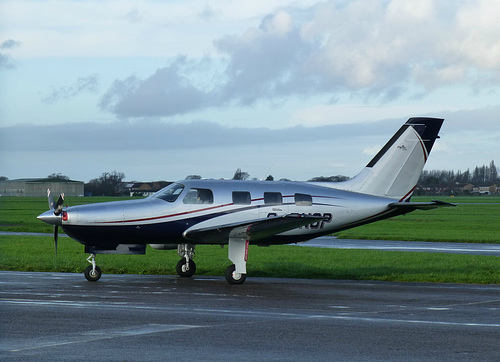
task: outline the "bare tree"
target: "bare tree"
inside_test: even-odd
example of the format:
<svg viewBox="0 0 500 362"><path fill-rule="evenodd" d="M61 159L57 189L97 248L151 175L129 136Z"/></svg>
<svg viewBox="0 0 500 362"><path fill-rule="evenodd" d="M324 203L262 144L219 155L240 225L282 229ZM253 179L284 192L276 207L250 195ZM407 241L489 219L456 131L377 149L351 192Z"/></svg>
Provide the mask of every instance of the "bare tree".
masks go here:
<svg viewBox="0 0 500 362"><path fill-rule="evenodd" d="M59 180L69 180L71 179L67 176L60 173L53 173L47 176L48 179Z"/></svg>
<svg viewBox="0 0 500 362"><path fill-rule="evenodd" d="M242 171L240 170L242 169L238 168L235 173L233 177L233 180L244 180L248 179L249 175L247 172Z"/></svg>
<svg viewBox="0 0 500 362"><path fill-rule="evenodd" d="M120 194L120 190L122 182L125 177L125 173L114 171L112 172L105 172L98 178L90 180L88 184L86 184L86 191L91 192L95 195L112 196L116 196Z"/></svg>

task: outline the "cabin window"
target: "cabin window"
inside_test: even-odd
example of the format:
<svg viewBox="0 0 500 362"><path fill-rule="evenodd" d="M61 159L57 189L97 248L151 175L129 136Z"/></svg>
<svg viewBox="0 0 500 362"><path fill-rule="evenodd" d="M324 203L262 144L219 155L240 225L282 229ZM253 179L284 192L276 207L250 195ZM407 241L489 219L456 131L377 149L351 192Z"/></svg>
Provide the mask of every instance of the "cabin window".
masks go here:
<svg viewBox="0 0 500 362"><path fill-rule="evenodd" d="M298 206L312 206L312 197L311 195L296 193L295 196L295 204Z"/></svg>
<svg viewBox="0 0 500 362"><path fill-rule="evenodd" d="M265 192L264 195L264 203L270 205L282 204L282 194L277 192Z"/></svg>
<svg viewBox="0 0 500 362"><path fill-rule="evenodd" d="M212 190L208 189L198 188L191 188L187 193L183 200L184 205L185 204L212 204L213 202L213 194Z"/></svg>
<svg viewBox="0 0 500 362"><path fill-rule="evenodd" d="M153 197L161 199L168 202L174 202L178 197L184 189L184 185L183 185L179 183L174 183L153 194L152 197Z"/></svg>
<svg viewBox="0 0 500 362"><path fill-rule="evenodd" d="M247 205L251 204L251 197L250 192L234 191L232 194L232 196L233 204L242 205Z"/></svg>

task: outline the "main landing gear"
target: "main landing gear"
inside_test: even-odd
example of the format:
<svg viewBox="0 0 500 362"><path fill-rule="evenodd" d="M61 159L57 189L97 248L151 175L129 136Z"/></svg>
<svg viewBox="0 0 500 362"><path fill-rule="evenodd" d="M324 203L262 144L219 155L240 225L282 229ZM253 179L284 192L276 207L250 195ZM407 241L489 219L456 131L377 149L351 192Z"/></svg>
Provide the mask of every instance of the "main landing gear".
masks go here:
<svg viewBox="0 0 500 362"><path fill-rule="evenodd" d="M249 243L246 239L238 238L229 238L228 245L228 257L234 263L226 269L225 276L228 283L233 284L241 284L245 282L246 278L246 264L248 256L248 247ZM193 260L195 247L193 244L178 244L178 254L181 258L177 264L176 270L179 276L184 277L191 277L196 272L196 265Z"/></svg>
<svg viewBox="0 0 500 362"><path fill-rule="evenodd" d="M195 274L196 268L196 263L192 260L194 256L194 252L195 246L192 244L178 244L178 254L182 259L177 263L176 270L179 276L184 277L190 277Z"/></svg>
<svg viewBox="0 0 500 362"><path fill-rule="evenodd" d="M95 258L95 254L92 254L86 259L91 265L87 267L84 273L85 277L88 281L92 281L94 282L100 279L100 278L102 274L101 269L96 265Z"/></svg>
<svg viewBox="0 0 500 362"><path fill-rule="evenodd" d="M234 264L229 266L226 270L225 276L226 280L229 284L241 284L245 282L246 278L246 264L248 257L248 251L249 241L241 238L229 238L228 245L228 257Z"/></svg>

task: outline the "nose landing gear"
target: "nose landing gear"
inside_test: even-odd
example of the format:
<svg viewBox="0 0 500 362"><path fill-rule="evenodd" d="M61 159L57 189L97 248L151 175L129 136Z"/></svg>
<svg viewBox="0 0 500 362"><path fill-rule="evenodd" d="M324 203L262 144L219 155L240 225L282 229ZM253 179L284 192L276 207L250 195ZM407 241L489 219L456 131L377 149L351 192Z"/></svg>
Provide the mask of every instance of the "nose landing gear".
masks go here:
<svg viewBox="0 0 500 362"><path fill-rule="evenodd" d="M101 269L96 265L95 258L95 254L90 254L90 256L86 259L91 265L87 267L84 273L86 279L89 281L95 282L95 281L99 280L102 274Z"/></svg>
<svg viewBox="0 0 500 362"><path fill-rule="evenodd" d="M190 277L195 274L196 270L196 264L192 259L194 256L194 252L195 246L191 244L178 244L178 254L182 259L177 263L176 270L179 276L184 277Z"/></svg>

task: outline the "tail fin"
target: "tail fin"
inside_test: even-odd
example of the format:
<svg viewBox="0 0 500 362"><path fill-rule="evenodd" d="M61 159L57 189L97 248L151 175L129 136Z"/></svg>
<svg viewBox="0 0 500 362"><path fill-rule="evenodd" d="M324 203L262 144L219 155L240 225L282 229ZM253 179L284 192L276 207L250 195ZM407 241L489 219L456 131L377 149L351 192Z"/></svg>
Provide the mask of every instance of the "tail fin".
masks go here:
<svg viewBox="0 0 500 362"><path fill-rule="evenodd" d="M384 196L406 201L410 198L433 146L444 119L419 117L409 119L357 176L350 180L331 185L336 188L379 196Z"/></svg>

